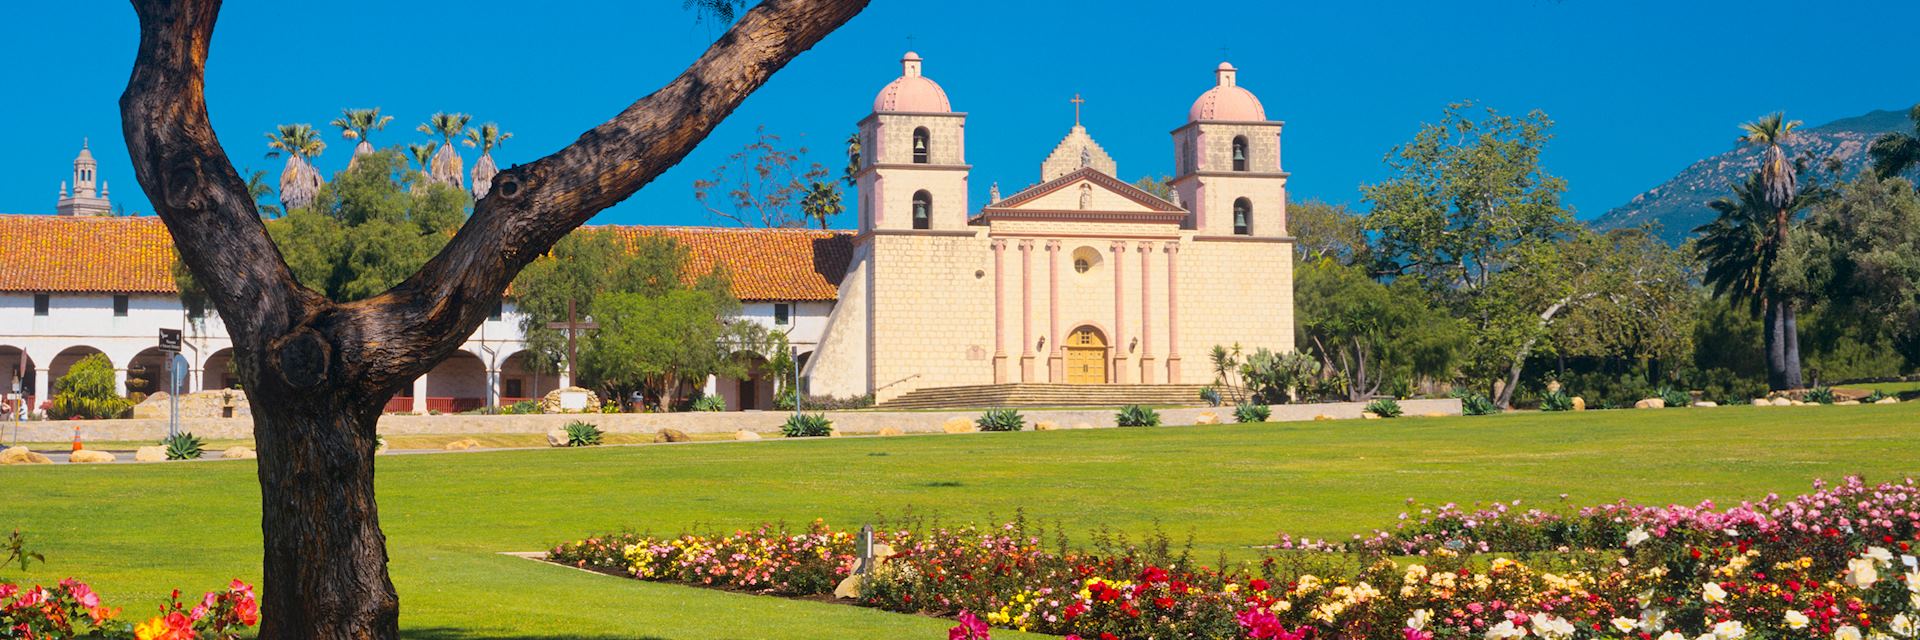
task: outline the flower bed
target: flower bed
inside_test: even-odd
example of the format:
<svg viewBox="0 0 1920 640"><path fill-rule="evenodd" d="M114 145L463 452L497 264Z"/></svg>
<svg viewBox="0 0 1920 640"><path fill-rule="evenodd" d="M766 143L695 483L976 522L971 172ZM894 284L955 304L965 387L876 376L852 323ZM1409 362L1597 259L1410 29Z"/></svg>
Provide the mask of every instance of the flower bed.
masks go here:
<svg viewBox="0 0 1920 640"><path fill-rule="evenodd" d="M107 607L89 586L77 580L67 579L52 587L34 586L24 588L9 582L0 581L0 638L62 640L79 638L125 640L235 640L246 629L258 624L260 611L251 587L237 579L226 589L208 592L190 608L180 600L180 593L175 591L156 616L138 624L116 620L121 610Z"/></svg>
<svg viewBox="0 0 1920 640"><path fill-rule="evenodd" d="M1187 638L1446 640L1594 639L1647 640L1915 640L1920 624L1920 564L1911 553L1920 533L1920 486L1911 480L1874 486L1852 479L1787 500L1775 496L1733 507L1641 507L1623 503L1551 512L1505 506L1469 511L1451 505L1406 517L1401 525L1340 544L1288 539L1265 561L1220 571L1195 564L1160 536L1136 544L1099 534L1089 550L1074 550L1019 521L992 528L894 528L874 534L889 556L856 585L857 603L899 612L965 616L954 637L984 638L980 623L1082 639ZM685 535L665 540L630 534L595 538L554 548L549 559L636 577L791 596L828 594L854 569L854 536L817 522L803 532L770 527L718 536Z"/></svg>

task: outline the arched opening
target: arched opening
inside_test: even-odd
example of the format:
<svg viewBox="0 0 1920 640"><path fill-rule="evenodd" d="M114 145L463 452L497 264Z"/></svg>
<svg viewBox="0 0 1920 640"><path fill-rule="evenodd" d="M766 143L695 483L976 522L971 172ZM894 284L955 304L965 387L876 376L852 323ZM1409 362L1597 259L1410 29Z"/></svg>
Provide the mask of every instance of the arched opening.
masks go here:
<svg viewBox="0 0 1920 640"><path fill-rule="evenodd" d="M1236 136L1232 141L1232 171L1248 171L1249 158L1248 147L1248 142L1246 136Z"/></svg>
<svg viewBox="0 0 1920 640"><path fill-rule="evenodd" d="M62 351L51 360L49 367L49 393L56 393L58 389L60 380L67 375L71 368L81 360L91 355L99 354L104 355L103 351L90 346L73 346ZM126 392L121 388L121 393Z"/></svg>
<svg viewBox="0 0 1920 640"><path fill-rule="evenodd" d="M427 375L427 390L426 407L430 412L457 413L481 408L486 404L488 383L486 366L478 356L466 351L457 351L439 363Z"/></svg>
<svg viewBox="0 0 1920 640"><path fill-rule="evenodd" d="M1107 339L1099 329L1090 325L1083 325L1073 330L1066 339L1064 346L1065 354L1066 382L1073 384L1102 384L1108 382L1107 361Z"/></svg>
<svg viewBox="0 0 1920 640"><path fill-rule="evenodd" d="M168 391L167 377L169 372L168 363L173 353L156 348L147 348L139 353L127 364L126 391L130 399L147 396L160 392Z"/></svg>
<svg viewBox="0 0 1920 640"><path fill-rule="evenodd" d="M224 348L214 352L208 356L202 365L201 378L201 389L209 391L214 390L233 389L239 387L239 379L234 367L233 352L231 348Z"/></svg>
<svg viewBox="0 0 1920 640"><path fill-rule="evenodd" d="M744 375L740 378L721 377L716 380L716 394L723 399L728 410L768 410L774 408L776 385L775 377L781 372L768 371L767 367L768 361L763 355L749 351L735 353L733 358L744 367Z"/></svg>
<svg viewBox="0 0 1920 640"><path fill-rule="evenodd" d="M1089 246L1082 246L1077 248L1071 253L1072 267L1076 273L1083 274L1090 272L1101 264L1102 258L1099 251Z"/></svg>
<svg viewBox="0 0 1920 640"><path fill-rule="evenodd" d="M557 370L544 369L534 366L533 352L524 350L514 353L501 361L499 375L500 379L499 404L504 406L527 400L537 400L559 388L562 379Z"/></svg>
<svg viewBox="0 0 1920 640"><path fill-rule="evenodd" d="M930 131L925 127L919 127L914 130L912 143L913 163L920 164L930 163Z"/></svg>
<svg viewBox="0 0 1920 640"><path fill-rule="evenodd" d="M1238 235L1251 235L1252 207L1250 200L1244 197L1236 199L1233 205L1233 234Z"/></svg>
<svg viewBox="0 0 1920 640"><path fill-rule="evenodd" d="M925 190L919 190L912 197L912 228L917 229L930 229L931 211L931 194Z"/></svg>
<svg viewBox="0 0 1920 640"><path fill-rule="evenodd" d="M0 411L0 417L13 416L24 406L29 411L37 411L37 400L31 397L35 394L35 378L37 374L35 364L22 348L0 344L0 397L4 398L5 409Z"/></svg>

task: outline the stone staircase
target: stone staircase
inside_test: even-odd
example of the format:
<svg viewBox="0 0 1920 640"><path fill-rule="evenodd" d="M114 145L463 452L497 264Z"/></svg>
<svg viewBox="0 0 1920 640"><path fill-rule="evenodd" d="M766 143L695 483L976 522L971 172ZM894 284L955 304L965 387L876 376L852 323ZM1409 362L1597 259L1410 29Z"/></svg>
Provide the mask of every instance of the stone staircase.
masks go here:
<svg viewBox="0 0 1920 640"><path fill-rule="evenodd" d="M989 408L1004 407L1117 407L1133 404L1156 406L1183 406L1204 404L1198 393L1207 385L1161 384L1103 384L1095 385L1044 383L1011 383L1007 384L922 388L875 405L876 409L898 410L903 409Z"/></svg>

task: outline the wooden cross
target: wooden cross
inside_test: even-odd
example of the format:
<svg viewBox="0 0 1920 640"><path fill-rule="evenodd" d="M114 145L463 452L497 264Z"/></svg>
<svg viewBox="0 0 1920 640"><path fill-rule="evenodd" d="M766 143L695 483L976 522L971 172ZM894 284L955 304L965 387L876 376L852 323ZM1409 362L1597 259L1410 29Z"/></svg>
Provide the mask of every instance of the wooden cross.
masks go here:
<svg viewBox="0 0 1920 640"><path fill-rule="evenodd" d="M1075 122L1076 126L1081 125L1081 105L1085 102L1077 92L1073 99L1069 100L1074 104L1075 112Z"/></svg>
<svg viewBox="0 0 1920 640"><path fill-rule="evenodd" d="M546 324L548 328L563 330L567 335L568 361L568 386L577 387L577 374L578 376L576 337L581 330L597 329L599 325L593 321L582 322L578 321L574 302L570 299L567 304L568 318L567 322L551 322Z"/></svg>

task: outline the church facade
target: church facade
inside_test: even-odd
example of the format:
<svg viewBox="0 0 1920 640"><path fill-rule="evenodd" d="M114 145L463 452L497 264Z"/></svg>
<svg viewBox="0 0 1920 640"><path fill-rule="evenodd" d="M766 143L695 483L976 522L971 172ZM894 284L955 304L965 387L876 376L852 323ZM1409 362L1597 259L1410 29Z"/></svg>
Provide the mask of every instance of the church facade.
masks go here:
<svg viewBox="0 0 1920 640"><path fill-rule="evenodd" d="M1171 136L1176 170L1169 199L1160 197L1119 180L1116 162L1077 121L1040 167L1038 183L1002 199L996 185L988 202L976 210L969 207L965 112L954 111L942 87L922 74L922 59L909 52L902 61L902 75L881 89L870 115L859 121L858 228L836 303L806 371L810 394L841 396L873 395L880 402L920 388L1012 383L1203 384L1214 379L1207 355L1215 344L1288 351L1293 348L1292 241L1286 227L1286 181L1280 153L1281 122L1268 119L1258 98L1237 83L1237 70L1224 62L1215 71L1214 86L1201 94Z"/></svg>

